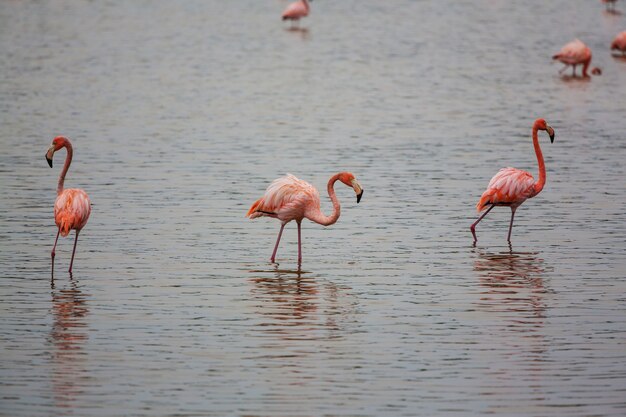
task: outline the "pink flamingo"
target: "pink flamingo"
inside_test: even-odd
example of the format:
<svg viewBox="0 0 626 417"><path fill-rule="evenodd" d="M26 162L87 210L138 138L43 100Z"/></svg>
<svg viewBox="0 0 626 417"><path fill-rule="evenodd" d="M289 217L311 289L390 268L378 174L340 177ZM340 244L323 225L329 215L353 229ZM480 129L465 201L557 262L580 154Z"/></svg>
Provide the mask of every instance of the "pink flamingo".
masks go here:
<svg viewBox="0 0 626 417"><path fill-rule="evenodd" d="M309 4L307 0L299 0L295 2L288 5L285 9L282 14L282 20L291 20L293 25L294 21L299 23L299 19L308 16L310 9Z"/></svg>
<svg viewBox="0 0 626 417"><path fill-rule="evenodd" d="M570 64L573 68L572 76L576 77L576 65L583 64L582 77L588 77L587 70L592 58L591 49L581 41L577 39L564 45L558 53L552 56L552 60L558 60L566 65L558 73L562 73ZM601 75L601 69L596 67L592 68L592 74L597 75Z"/></svg>
<svg viewBox="0 0 626 417"><path fill-rule="evenodd" d="M264 196L253 203L246 215L251 219L263 216L278 218L281 222L281 226L270 262L274 263L278 247L284 227L288 222L295 220L298 227L298 265L301 265L302 258L301 249L301 222L304 217L321 225L328 226L334 224L340 216L340 205L334 190L334 185L337 180L354 189L359 204L364 191L351 172L341 172L331 177L327 186L328 193L333 205L333 213L328 217L321 212L319 192L309 183L289 174L273 181L266 190Z"/></svg>
<svg viewBox="0 0 626 417"><path fill-rule="evenodd" d="M626 55L626 31L622 31L615 37L611 45L611 50L617 50L622 52L622 55Z"/></svg>
<svg viewBox="0 0 626 417"><path fill-rule="evenodd" d="M532 132L533 143L539 166L539 179L536 183L531 174L525 171L513 168L503 168L492 178L488 185L487 189L482 195L476 207L479 213L488 206L488 210L477 219L470 227L474 240L475 244L477 240L475 229L476 225L496 206L509 206L512 211L507 241L510 243L513 221L516 209L527 199L535 196L540 193L544 186L546 181L546 174L544 161L538 141L537 130L546 130L552 143L554 140L554 129L548 125L544 119L540 118L534 122Z"/></svg>
<svg viewBox="0 0 626 417"><path fill-rule="evenodd" d="M76 230L76 235L69 270L71 274L79 232L87 223L91 210L91 205L88 195L81 189L64 189L64 180L72 160L73 150L71 143L67 138L60 136L54 138L46 154L46 159L51 169L53 165L53 156L55 152L65 147L67 153L65 163L62 171L59 177L57 191L57 197L55 201L54 210L55 222L58 228L54 246L51 253L52 263L52 272L54 272L54 267L55 251L59 235L67 236L72 229Z"/></svg>

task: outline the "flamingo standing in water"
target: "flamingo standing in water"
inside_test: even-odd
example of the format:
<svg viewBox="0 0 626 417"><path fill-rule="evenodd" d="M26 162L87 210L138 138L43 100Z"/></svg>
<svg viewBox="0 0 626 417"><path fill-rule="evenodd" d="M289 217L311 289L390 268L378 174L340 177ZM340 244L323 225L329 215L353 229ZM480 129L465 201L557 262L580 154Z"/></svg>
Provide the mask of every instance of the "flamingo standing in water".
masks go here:
<svg viewBox="0 0 626 417"><path fill-rule="evenodd" d="M289 222L295 219L298 229L298 265L301 265L302 258L301 247L301 222L304 217L321 225L328 226L334 224L340 216L340 205L335 193L334 185L337 180L354 189L359 204L364 191L352 173L346 172L341 172L331 177L327 186L328 193L333 205L333 212L329 217L322 213L320 206L320 198L318 190L310 184L290 174L275 180L268 187L263 197L253 203L246 215L251 219L264 216L276 218L281 221L281 226L270 262L274 263L278 247L284 227Z"/></svg>
<svg viewBox="0 0 626 417"><path fill-rule="evenodd" d="M562 73L570 64L573 69L572 76L576 77L576 66L580 64L583 65L582 72L582 77L588 77L587 70L592 58L591 49L581 41L577 39L564 45L558 53L552 56L552 60L557 60L566 65L558 73ZM592 74L597 75L601 75L601 69L596 67L592 68Z"/></svg>
<svg viewBox="0 0 626 417"><path fill-rule="evenodd" d="M87 223L91 210L91 205L88 195L81 189L64 189L64 180L72 160L73 150L71 143L66 137L59 136L54 138L46 154L46 159L50 167L53 168L53 156L55 152L65 147L67 153L65 163L62 171L59 177L57 191L57 197L54 206L54 212L55 220L58 230L54 246L51 253L52 263L52 272L54 272L54 267L55 251L59 235L67 236L72 229L76 230L75 240L69 270L71 274L79 232Z"/></svg>
<svg viewBox="0 0 626 417"><path fill-rule="evenodd" d="M617 50L622 52L622 55L626 55L626 31L622 31L615 37L611 45L611 50Z"/></svg>
<svg viewBox="0 0 626 417"><path fill-rule="evenodd" d="M294 21L299 23L299 19L308 16L310 9L309 4L307 0L299 0L295 2L288 5L285 9L282 14L282 20L291 20L293 25Z"/></svg>
<svg viewBox="0 0 626 417"><path fill-rule="evenodd" d="M478 218L470 227L474 240L475 244L477 240L475 229L476 225L496 206L507 206L511 208L511 218L507 241L510 243L513 221L516 209L527 199L535 196L540 193L544 186L546 181L546 174L544 161L538 140L538 130L546 130L552 144L555 134L553 128L548 125L544 119L540 118L533 123L532 133L533 143L539 166L539 179L536 183L531 174L525 171L513 168L503 168L492 178L488 185L487 189L482 195L476 207L479 213L483 210L488 207L487 211Z"/></svg>

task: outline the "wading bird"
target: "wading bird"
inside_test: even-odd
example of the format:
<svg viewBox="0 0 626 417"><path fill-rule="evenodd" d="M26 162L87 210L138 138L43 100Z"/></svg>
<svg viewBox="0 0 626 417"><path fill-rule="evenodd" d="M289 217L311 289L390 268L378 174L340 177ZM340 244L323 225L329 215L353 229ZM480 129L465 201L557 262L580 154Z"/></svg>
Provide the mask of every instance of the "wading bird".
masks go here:
<svg viewBox="0 0 626 417"><path fill-rule="evenodd" d="M514 216L516 210L526 199L531 198L540 193L544 186L546 181L546 174L544 161L538 140L538 130L546 130L550 138L551 144L554 140L554 129L548 125L544 119L540 118L533 123L532 134L533 143L539 166L539 179L536 183L531 174L525 171L513 168L503 168L492 178L488 185L487 189L482 195L476 207L479 213L487 207L487 211L478 218L470 227L474 240L475 244L477 240L475 229L476 225L496 206L507 206L511 208L511 218L507 241L510 242Z"/></svg>
<svg viewBox="0 0 626 417"><path fill-rule="evenodd" d="M71 143L67 138L60 136L54 138L45 156L48 163L51 168L53 167L53 156L55 152L65 147L67 152L64 167L59 177L57 191L57 197L54 206L54 212L55 220L58 230L54 246L51 253L52 263L52 272L54 272L54 267L55 251L59 235L67 236L73 228L76 232L74 245L69 270L71 273L74 259L79 232L87 223L91 210L91 205L88 195L81 189L64 189L64 180L72 160L73 150Z"/></svg>
<svg viewBox="0 0 626 417"><path fill-rule="evenodd" d="M622 56L626 56L626 31L622 31L615 37L611 45L611 50L616 50L622 52Z"/></svg>
<svg viewBox="0 0 626 417"><path fill-rule="evenodd" d="M340 216L340 205L335 193L334 185L337 180L354 189L359 204L364 190L350 172L341 172L331 177L327 186L328 193L333 205L333 212L329 217L322 213L320 206L320 198L318 190L310 184L290 174L275 180L268 187L263 197L253 203L246 215L251 219L264 216L280 219L281 225L280 229L270 261L274 263L278 247L284 227L289 222L295 219L298 229L298 265L301 265L302 258L301 243L301 219L306 218L316 223L326 226L334 224Z"/></svg>
<svg viewBox="0 0 626 417"><path fill-rule="evenodd" d="M288 5L285 9L282 14L282 20L291 20L293 25L293 22L299 22L299 19L308 16L310 10L310 6L307 0L299 0L295 2Z"/></svg>
<svg viewBox="0 0 626 417"><path fill-rule="evenodd" d="M600 0L605 4L606 10L607 12L612 13L616 13L615 6L617 0Z"/></svg>
<svg viewBox="0 0 626 417"><path fill-rule="evenodd" d="M578 64L582 65L582 77L588 77L587 70L592 58L591 49L581 41L577 39L564 45L558 53L552 56L552 60L557 60L566 65L559 72L560 75L567 67L571 65L573 69L572 76L576 77L576 68ZM601 69L596 67L592 68L592 74L597 75L601 75Z"/></svg>

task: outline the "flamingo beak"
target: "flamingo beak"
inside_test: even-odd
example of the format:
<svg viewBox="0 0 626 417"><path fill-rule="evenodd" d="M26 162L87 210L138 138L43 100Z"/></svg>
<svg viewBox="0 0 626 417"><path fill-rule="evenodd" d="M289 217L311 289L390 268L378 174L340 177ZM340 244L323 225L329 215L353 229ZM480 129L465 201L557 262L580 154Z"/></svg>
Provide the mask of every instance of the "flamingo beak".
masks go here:
<svg viewBox="0 0 626 417"><path fill-rule="evenodd" d="M363 190L359 183L355 180L357 179L353 179L351 182L353 188L356 194L357 198L357 204L359 203L363 194Z"/></svg>
<svg viewBox="0 0 626 417"><path fill-rule="evenodd" d="M53 167L53 162L52 158L55 151L54 146L51 146L46 153L46 155L45 156L48 163L51 168Z"/></svg>
<svg viewBox="0 0 626 417"><path fill-rule="evenodd" d="M554 141L555 134L554 130L551 126L547 126L546 129L549 135L552 144Z"/></svg>

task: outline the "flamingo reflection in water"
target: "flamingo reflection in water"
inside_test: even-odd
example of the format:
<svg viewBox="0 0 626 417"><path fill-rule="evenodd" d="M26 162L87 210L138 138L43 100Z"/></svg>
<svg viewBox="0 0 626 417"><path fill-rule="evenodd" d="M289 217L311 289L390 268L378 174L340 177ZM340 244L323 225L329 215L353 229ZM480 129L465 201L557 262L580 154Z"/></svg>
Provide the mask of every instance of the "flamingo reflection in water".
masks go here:
<svg viewBox="0 0 626 417"><path fill-rule="evenodd" d="M251 271L256 275L249 280L255 284L251 291L252 298L256 301L262 321L259 325L261 329L283 340L326 340L338 338L344 330L341 322L349 315L355 304L347 292L347 288L340 287L331 282L325 281L320 282L308 272L300 270L281 270L276 268L272 274L268 276L267 271Z"/></svg>
<svg viewBox="0 0 626 417"><path fill-rule="evenodd" d="M478 256L474 263L474 270L478 273L482 290L479 305L492 311L503 313L514 313L516 325L542 326L546 307L543 299L547 291L544 285L543 276L545 270L544 261L539 257L537 252L515 252L511 246L509 251L493 253L478 249L474 251Z"/></svg>
<svg viewBox="0 0 626 417"><path fill-rule="evenodd" d="M544 284L544 274L547 268L537 252L513 251L511 246L509 251L491 252L475 248L474 270L479 278L479 299L475 301L478 320L477 327L481 329L477 337L475 352L489 352L489 364L480 380L479 392L487 398L494 398L494 394L519 388L520 381L533 385L538 392L542 391L549 365L550 347L550 338L545 330L546 312L548 308L546 297L549 292ZM508 409L508 404L495 402L492 406L496 415L498 408Z"/></svg>
<svg viewBox="0 0 626 417"><path fill-rule="evenodd" d="M82 382L86 377L87 371L85 367L87 360L83 347L88 340L88 335L86 318L89 312L87 305L87 295L83 294L78 285L77 281L70 276L70 280L66 287L61 289L56 288L53 280L51 284L51 293L53 322L50 334L50 341L53 347L52 352L52 384L56 407L64 409L72 408L72 403L82 390Z"/></svg>
<svg viewBox="0 0 626 417"><path fill-rule="evenodd" d="M294 327L304 327L303 332L297 338L304 337L307 329L313 329L317 323L316 317L319 306L319 289L316 281L313 277L308 277L299 270L292 274L278 270L275 277L265 277L261 276L252 278L255 286L252 290L253 296L256 300L261 301L263 307L261 315L272 320L269 322L265 322L263 326L276 326L275 332L289 338L294 336L293 331L285 332L284 330Z"/></svg>

